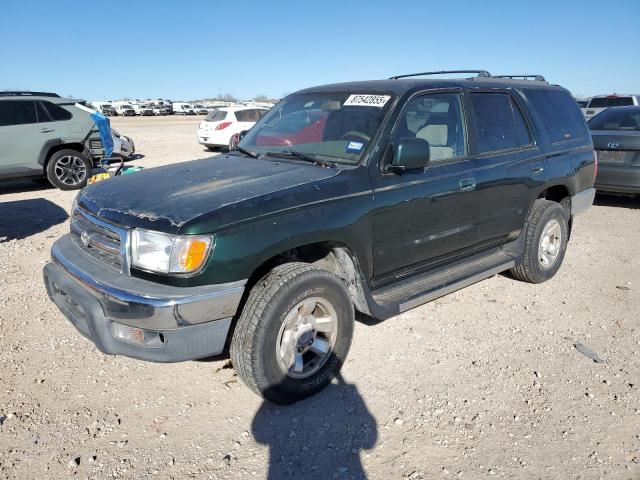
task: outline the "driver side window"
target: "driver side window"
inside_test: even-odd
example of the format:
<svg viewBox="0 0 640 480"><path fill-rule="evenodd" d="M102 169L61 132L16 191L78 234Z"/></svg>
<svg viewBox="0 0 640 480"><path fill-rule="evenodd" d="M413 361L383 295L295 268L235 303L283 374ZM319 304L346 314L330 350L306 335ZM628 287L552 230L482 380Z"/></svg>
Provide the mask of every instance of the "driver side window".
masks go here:
<svg viewBox="0 0 640 480"><path fill-rule="evenodd" d="M408 103L398 119L393 140L395 145L402 138L418 138L428 141L430 148L430 161L435 162L463 156L466 154L466 138L462 110L461 95L456 93L443 93L441 94L427 94L415 98Z"/></svg>

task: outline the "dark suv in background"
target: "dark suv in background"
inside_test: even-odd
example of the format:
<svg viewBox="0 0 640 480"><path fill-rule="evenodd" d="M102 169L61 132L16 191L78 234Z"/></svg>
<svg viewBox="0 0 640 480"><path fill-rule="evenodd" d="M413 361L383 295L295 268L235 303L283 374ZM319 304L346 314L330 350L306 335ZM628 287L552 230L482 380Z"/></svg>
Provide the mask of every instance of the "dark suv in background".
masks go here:
<svg viewBox="0 0 640 480"><path fill-rule="evenodd" d="M595 155L587 123L569 92L534 75L531 80L491 76L487 71L465 71L476 75L465 79L420 78L436 72L310 88L289 95L263 116L230 154L157 168L93 185L81 190L73 209L70 232L55 243L44 276L47 292L67 318L102 351L165 363L218 355L228 345L235 370L248 387L276 403L289 403L316 393L332 380L347 357L353 333L354 311L383 320L507 269L517 279L538 284L552 278L561 266L576 215L588 208L594 199Z"/></svg>

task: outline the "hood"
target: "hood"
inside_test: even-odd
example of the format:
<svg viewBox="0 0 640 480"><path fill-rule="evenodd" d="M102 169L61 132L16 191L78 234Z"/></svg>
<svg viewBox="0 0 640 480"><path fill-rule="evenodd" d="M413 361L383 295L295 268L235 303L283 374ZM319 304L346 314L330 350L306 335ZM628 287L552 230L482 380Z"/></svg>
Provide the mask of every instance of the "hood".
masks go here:
<svg viewBox="0 0 640 480"><path fill-rule="evenodd" d="M291 196L313 184L316 192L322 191L316 184L341 173L339 168L323 168L316 165L232 155L220 155L215 157L149 169L135 174L119 176L88 186L81 191L78 201L84 209L104 219L123 226L145 228L175 234L186 224L194 221L203 216L216 219L214 227L218 228L244 220L249 216L260 215L283 208L282 198Z"/></svg>

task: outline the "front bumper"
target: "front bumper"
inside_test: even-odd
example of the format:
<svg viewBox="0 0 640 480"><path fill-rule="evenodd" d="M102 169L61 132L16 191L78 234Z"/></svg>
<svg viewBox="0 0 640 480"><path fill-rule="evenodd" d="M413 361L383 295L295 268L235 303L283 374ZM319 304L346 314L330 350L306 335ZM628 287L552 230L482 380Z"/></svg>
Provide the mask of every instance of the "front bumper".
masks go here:
<svg viewBox="0 0 640 480"><path fill-rule="evenodd" d="M600 163L598 166L598 171L595 183L595 187L599 191L615 193L634 194L640 194L640 166L616 165Z"/></svg>
<svg viewBox="0 0 640 480"><path fill-rule="evenodd" d="M94 343L103 353L123 355L155 362L177 362L216 355L223 352L232 318L240 303L246 281L211 286L182 288L163 285L113 272L84 254L72 244L70 237L66 235L56 242L52 248L52 261L44 267L43 276L49 297L80 332Z"/></svg>

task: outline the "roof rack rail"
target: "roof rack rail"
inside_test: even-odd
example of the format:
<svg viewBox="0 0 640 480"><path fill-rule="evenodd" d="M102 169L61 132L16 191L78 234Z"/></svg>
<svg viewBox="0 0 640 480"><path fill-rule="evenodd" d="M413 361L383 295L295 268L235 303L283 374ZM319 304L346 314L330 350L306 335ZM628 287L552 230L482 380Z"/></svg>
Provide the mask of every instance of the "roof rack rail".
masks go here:
<svg viewBox="0 0 640 480"><path fill-rule="evenodd" d="M61 97L57 93L45 92L23 91L0 91L0 95L5 97L10 96L33 96L54 97Z"/></svg>
<svg viewBox="0 0 640 480"><path fill-rule="evenodd" d="M527 79L533 79L533 81L537 81L546 82L546 80L544 76L536 74L531 74L527 75L496 75L492 77L495 78L503 78L516 79L521 78L526 80Z"/></svg>
<svg viewBox="0 0 640 480"><path fill-rule="evenodd" d="M408 74L399 75L390 77L390 79L397 79L410 77L431 75L446 74L475 73L477 77L491 77L491 75L488 71L484 70L447 70L443 71L436 71Z"/></svg>

